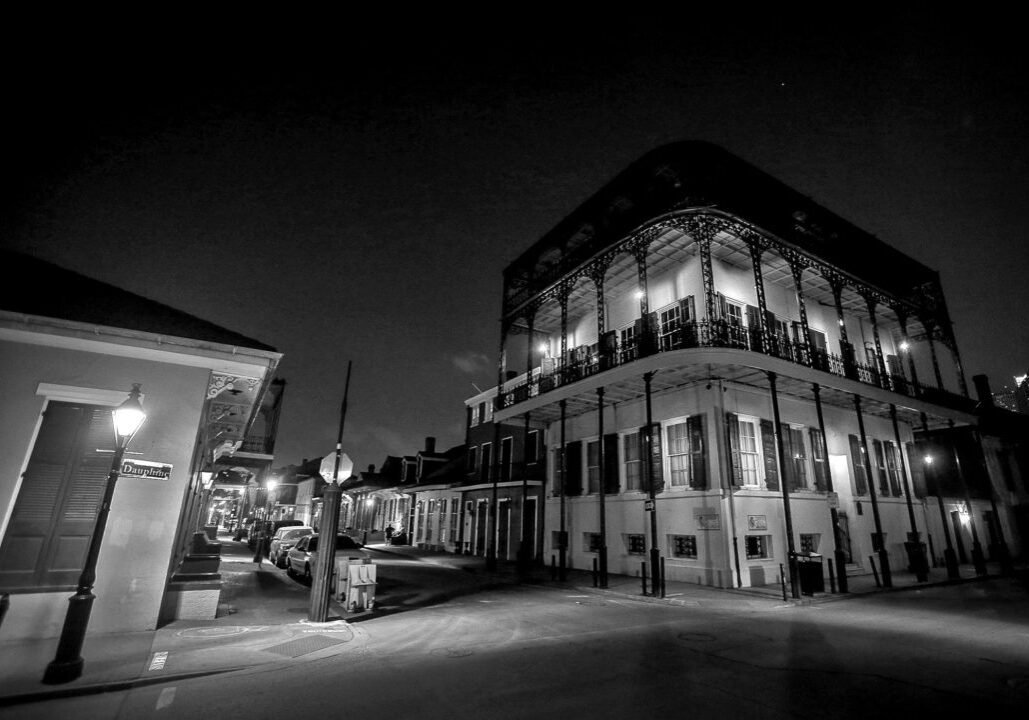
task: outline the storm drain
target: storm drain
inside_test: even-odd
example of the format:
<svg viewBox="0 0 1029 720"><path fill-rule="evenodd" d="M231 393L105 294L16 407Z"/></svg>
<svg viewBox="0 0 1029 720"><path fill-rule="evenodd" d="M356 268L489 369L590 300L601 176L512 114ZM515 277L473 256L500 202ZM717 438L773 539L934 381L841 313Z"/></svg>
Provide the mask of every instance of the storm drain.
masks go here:
<svg viewBox="0 0 1029 720"><path fill-rule="evenodd" d="M309 635L264 649L267 651L276 653L288 657L294 658L344 642L344 640L324 635Z"/></svg>

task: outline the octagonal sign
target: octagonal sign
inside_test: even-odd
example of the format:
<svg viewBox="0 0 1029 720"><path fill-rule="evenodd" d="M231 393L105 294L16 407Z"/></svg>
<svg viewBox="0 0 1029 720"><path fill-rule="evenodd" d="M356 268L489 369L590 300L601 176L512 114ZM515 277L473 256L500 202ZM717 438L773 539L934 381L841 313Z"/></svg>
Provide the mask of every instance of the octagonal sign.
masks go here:
<svg viewBox="0 0 1029 720"><path fill-rule="evenodd" d="M336 453L332 452L323 458L319 467L319 473L327 482L332 482L336 463ZM351 476L353 469L353 463L346 453L342 453L340 459L339 470L336 482L341 483Z"/></svg>

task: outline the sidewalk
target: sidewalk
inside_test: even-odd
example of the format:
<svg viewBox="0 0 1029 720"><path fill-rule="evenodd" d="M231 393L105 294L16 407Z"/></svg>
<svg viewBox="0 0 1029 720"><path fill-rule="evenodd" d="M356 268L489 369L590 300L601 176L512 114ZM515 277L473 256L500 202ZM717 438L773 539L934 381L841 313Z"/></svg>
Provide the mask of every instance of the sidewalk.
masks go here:
<svg viewBox="0 0 1029 720"><path fill-rule="evenodd" d="M609 575L607 589L594 587L592 573L584 570L569 570L564 583L551 580L551 568L534 568L530 575L520 578L513 563L503 563L495 572L487 572L484 559L372 542L366 547L380 565L375 610L369 613L349 613L333 600L328 623L308 623L309 590L266 561L258 567L246 545L223 533L221 569L223 583L217 617L213 620L178 620L153 631L88 636L83 649L85 667L81 678L63 685L44 685L40 678L55 652L58 640L3 643L0 627L0 707L52 698L92 694L279 663L324 658L341 652L355 636L351 622L442 602L461 594L522 582L565 589L588 595L610 596L688 607L767 609L839 600L878 591L872 574L849 577L849 595L824 593L783 601L781 585L726 590L682 582L666 582L664 598L643 595L640 577ZM894 572L894 590L977 580L970 566L962 566L962 580L947 581L944 569L931 569L930 583L917 583L911 573ZM431 571L431 565L465 571L445 577ZM989 577L995 577L1000 568L991 565Z"/></svg>

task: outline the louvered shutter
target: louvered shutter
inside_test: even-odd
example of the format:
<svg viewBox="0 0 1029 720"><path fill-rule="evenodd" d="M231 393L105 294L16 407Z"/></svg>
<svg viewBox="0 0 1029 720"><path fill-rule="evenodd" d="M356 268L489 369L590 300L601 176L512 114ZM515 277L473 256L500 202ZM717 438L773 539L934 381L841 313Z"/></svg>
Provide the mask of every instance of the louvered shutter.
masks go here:
<svg viewBox="0 0 1029 720"><path fill-rule="evenodd" d="M806 476L806 453L803 441L803 434L801 430L790 427L785 429L786 435L789 439L789 465L792 469L790 490L798 490L805 489L807 485Z"/></svg>
<svg viewBox="0 0 1029 720"><path fill-rule="evenodd" d="M761 419L760 424L762 451L764 461L765 477L765 482L768 490L776 491L780 489L779 482L779 474L777 462L777 453L773 422Z"/></svg>
<svg viewBox="0 0 1029 720"><path fill-rule="evenodd" d="M885 441L884 446L887 474L888 472L890 492L894 497L900 497L902 494L901 484L898 469L898 451L893 442Z"/></svg>
<svg viewBox="0 0 1029 720"><path fill-rule="evenodd" d="M848 435L854 472L853 482L855 491L857 495L867 495L868 491L865 461L860 440L857 435Z"/></svg>
<svg viewBox="0 0 1029 720"><path fill-rule="evenodd" d="M734 487L741 487L743 484L743 478L742 465L740 451L740 433L738 416L734 413L728 412L726 415L726 431L729 450L730 448L730 484Z"/></svg>
<svg viewBox="0 0 1029 720"><path fill-rule="evenodd" d="M662 445L661 428L659 423L655 423L651 425L651 454L650 461L651 481L653 484L655 494L662 492L664 488L662 453Z"/></svg>
<svg viewBox="0 0 1029 720"><path fill-rule="evenodd" d="M617 494L619 491L619 470L618 437L617 433L604 435L604 466L602 470L604 479L604 490L606 494Z"/></svg>
<svg viewBox="0 0 1029 720"><path fill-rule="evenodd" d="M889 482L885 465L885 456L883 443L877 439L872 439L873 446L874 460L873 464L875 468L874 477L877 477L879 486L878 493L882 496L887 497L890 495Z"/></svg>
<svg viewBox="0 0 1029 720"><path fill-rule="evenodd" d="M20 488L13 513L0 550L0 587L14 589L65 587L75 585L81 572L111 465L111 455L97 450L113 450L114 440L110 408L57 402L52 402L48 406Z"/></svg>
<svg viewBox="0 0 1029 720"><path fill-rule="evenodd" d="M704 415L693 415L687 418L687 434L689 441L689 446L691 470L691 488L699 490L708 489L708 480L706 444L704 438Z"/></svg>
<svg viewBox="0 0 1029 720"><path fill-rule="evenodd" d="M581 441L575 441L567 444L566 449L566 455L565 494L569 496L578 496L582 494L583 483L582 472L582 445Z"/></svg>

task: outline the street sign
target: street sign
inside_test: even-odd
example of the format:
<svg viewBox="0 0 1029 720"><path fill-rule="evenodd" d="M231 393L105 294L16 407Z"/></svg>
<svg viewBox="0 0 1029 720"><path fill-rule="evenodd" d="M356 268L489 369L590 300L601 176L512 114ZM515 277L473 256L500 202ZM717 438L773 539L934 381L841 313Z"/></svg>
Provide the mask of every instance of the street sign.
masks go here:
<svg viewBox="0 0 1029 720"><path fill-rule="evenodd" d="M649 512L654 511L655 507L654 508L655 501L648 498L645 502L645 511Z"/></svg>
<svg viewBox="0 0 1029 720"><path fill-rule="evenodd" d="M838 493L834 492L829 492L827 495L827 500L830 508L837 509L839 506L839 498Z"/></svg>
<svg viewBox="0 0 1029 720"><path fill-rule="evenodd" d="M144 478L164 480L169 479L173 465L166 463L146 461L142 460L132 459L122 461L119 472L121 476L126 477Z"/></svg>
<svg viewBox="0 0 1029 720"><path fill-rule="evenodd" d="M336 453L332 452L324 457L321 462L319 468L319 473L327 482L332 482L335 468L336 458ZM341 454L338 476L336 482L341 483L351 476L353 469L353 463L346 453Z"/></svg>

